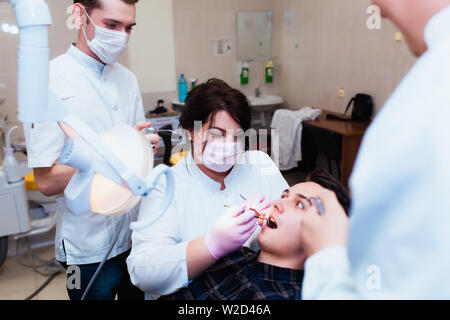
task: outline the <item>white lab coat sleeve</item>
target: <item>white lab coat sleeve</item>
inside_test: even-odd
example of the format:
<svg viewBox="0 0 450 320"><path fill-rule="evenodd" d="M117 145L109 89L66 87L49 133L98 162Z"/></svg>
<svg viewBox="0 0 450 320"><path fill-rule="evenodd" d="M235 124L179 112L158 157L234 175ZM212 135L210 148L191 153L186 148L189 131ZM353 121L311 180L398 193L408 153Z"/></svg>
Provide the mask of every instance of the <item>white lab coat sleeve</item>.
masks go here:
<svg viewBox="0 0 450 320"><path fill-rule="evenodd" d="M146 122L146 118L145 116L143 102L142 97L140 93L137 93L136 96L135 108L134 117L134 123L135 125L139 123L140 122Z"/></svg>
<svg viewBox="0 0 450 320"><path fill-rule="evenodd" d="M56 163L65 144L66 138L62 130L56 122L45 122L41 123L27 123L23 124L26 143L28 166L30 168L50 168ZM70 110L68 101L77 95L76 91L68 84L63 71L59 66L55 66L55 60L50 63L49 87L54 93L66 106Z"/></svg>
<svg viewBox="0 0 450 320"><path fill-rule="evenodd" d="M258 152L259 160L261 165L260 168L260 174L263 178L266 177L268 178L263 181L267 181L270 192L271 200L275 200L280 198L283 191L289 188L289 186L275 163L266 153L262 152Z"/></svg>
<svg viewBox="0 0 450 320"><path fill-rule="evenodd" d="M276 165L272 162L274 173L271 178L270 181L271 182L272 200L274 200L279 199L281 196L283 191L289 188L289 185L285 179Z"/></svg>
<svg viewBox="0 0 450 320"><path fill-rule="evenodd" d="M183 241L180 232L182 222L176 209L176 201L174 200L169 208L166 212L158 221L148 228L140 231L134 231L132 234L132 249L127 261L128 269L132 283L146 293L158 295L164 295L172 293L179 289L188 285L188 278L186 258L187 241ZM159 184L150 194L150 195L142 200L138 220L144 220L157 212L165 193L165 182Z"/></svg>
<svg viewBox="0 0 450 320"><path fill-rule="evenodd" d="M305 263L304 277L302 287L302 299L307 300L328 300L361 299L357 293L351 276L348 256L346 247L332 247L321 250L307 259Z"/></svg>
<svg viewBox="0 0 450 320"><path fill-rule="evenodd" d="M141 122L146 122L145 111L144 109L142 95L139 88L138 82L135 76L133 74L132 76L134 84L133 88L134 88L133 92L134 96L134 104L133 113L134 111L133 120L134 122L133 125L139 124L137 123Z"/></svg>
<svg viewBox="0 0 450 320"><path fill-rule="evenodd" d="M62 131L56 123L45 122L45 123L24 124L24 132L27 148L28 168L51 168L57 161L59 159L60 153L65 143L65 137Z"/></svg>

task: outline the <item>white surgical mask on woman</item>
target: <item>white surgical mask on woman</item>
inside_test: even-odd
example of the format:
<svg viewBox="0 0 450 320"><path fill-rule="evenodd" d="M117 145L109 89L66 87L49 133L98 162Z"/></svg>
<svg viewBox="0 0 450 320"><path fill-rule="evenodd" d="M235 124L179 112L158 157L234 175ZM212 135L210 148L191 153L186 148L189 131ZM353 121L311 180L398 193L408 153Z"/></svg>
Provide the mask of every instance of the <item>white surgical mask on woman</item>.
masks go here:
<svg viewBox="0 0 450 320"><path fill-rule="evenodd" d="M236 142L211 141L207 142L201 157L203 165L207 168L216 172L222 173L227 171L231 169L237 162L239 157L245 150L244 143L240 141Z"/></svg>
<svg viewBox="0 0 450 320"><path fill-rule="evenodd" d="M94 24L92 20L89 16L84 8L83 8L87 16L95 28L95 37L90 41L88 40L83 26L81 26L83 33L89 47L97 56L103 63L108 64L113 64L119 61L121 56L127 47L130 36L126 33L108 29L100 27Z"/></svg>

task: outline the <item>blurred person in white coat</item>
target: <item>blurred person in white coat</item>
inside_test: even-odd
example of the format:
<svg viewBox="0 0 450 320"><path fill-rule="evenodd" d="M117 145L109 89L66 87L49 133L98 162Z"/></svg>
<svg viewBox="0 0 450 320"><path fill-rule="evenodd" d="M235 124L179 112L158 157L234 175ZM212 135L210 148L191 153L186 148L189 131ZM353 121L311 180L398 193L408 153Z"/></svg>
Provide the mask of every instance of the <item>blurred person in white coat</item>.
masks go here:
<svg viewBox="0 0 450 320"><path fill-rule="evenodd" d="M326 214L320 216L314 208L304 212L305 216L302 221L304 246L308 258L305 265L303 299L450 299L450 281L447 276L450 265L450 144L450 0L373 0L374 4L379 6L383 17L387 17L397 25L403 33L411 50L419 59L397 88L368 130L362 144L350 182L353 200L349 223L332 192L322 194Z"/></svg>
<svg viewBox="0 0 450 320"><path fill-rule="evenodd" d="M146 123L142 99L137 80L134 74L119 63L119 59L126 48L136 22L136 3L140 0L74 0L73 15L76 24L80 27L77 42L70 45L67 52L50 61L49 86L70 112L76 115L98 134L102 134L119 124L127 124L140 130L152 124ZM137 218L137 206L123 216L107 216L89 212L76 216L66 207L63 193L76 170L59 163L59 156L66 141L65 135L56 123L48 123L24 124L28 156L28 166L33 169L37 186L45 196L57 196L58 210L55 243L55 257L66 268L70 266L78 266L81 271L81 288L67 288L69 297L73 300L80 299L103 258L113 243L114 234L120 234L103 269L86 298L89 299L114 300L117 294L119 299L144 299L144 294L131 284L125 261L130 252L131 238L130 222ZM157 146L159 142L158 136L153 135L150 141Z"/></svg>

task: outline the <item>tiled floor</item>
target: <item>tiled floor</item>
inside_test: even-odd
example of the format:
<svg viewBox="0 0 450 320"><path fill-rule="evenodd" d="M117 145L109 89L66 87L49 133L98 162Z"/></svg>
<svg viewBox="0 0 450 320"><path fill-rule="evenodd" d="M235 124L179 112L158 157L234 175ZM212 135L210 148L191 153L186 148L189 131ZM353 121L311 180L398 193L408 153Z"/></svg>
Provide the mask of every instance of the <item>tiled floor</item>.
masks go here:
<svg viewBox="0 0 450 320"><path fill-rule="evenodd" d="M41 275L33 271L33 269L25 267L18 263L15 257L9 257L0 268L0 300L23 300L29 296L45 282L48 278ZM68 300L68 297L66 289L66 273L61 273L43 290L32 300ZM54 247L46 247L48 248L38 249L33 252L43 259L51 259L54 255Z"/></svg>

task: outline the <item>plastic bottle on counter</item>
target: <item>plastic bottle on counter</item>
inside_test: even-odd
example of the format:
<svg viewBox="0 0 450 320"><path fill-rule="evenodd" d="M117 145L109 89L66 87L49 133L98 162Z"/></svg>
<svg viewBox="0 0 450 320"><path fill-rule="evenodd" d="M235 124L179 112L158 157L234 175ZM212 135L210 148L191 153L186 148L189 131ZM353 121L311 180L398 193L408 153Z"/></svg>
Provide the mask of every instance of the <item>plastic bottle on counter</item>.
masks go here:
<svg viewBox="0 0 450 320"><path fill-rule="evenodd" d="M187 95L188 91L188 87L187 82L184 75L185 74L181 74L178 85L179 89L179 101L183 103L185 102Z"/></svg>

